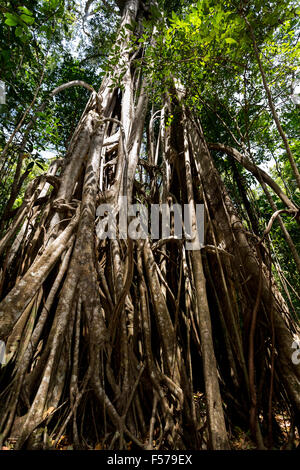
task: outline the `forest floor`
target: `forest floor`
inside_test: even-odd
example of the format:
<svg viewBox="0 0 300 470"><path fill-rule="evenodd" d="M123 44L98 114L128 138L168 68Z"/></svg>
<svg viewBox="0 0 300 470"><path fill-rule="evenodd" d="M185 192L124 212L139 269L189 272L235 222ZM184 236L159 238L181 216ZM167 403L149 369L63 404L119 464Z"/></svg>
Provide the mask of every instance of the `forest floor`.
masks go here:
<svg viewBox="0 0 300 470"><path fill-rule="evenodd" d="M287 413L279 412L275 415L280 431L281 435L278 440L279 444L273 446L272 450L289 450L300 446L300 437L296 430L295 436L290 436L290 420ZM232 426L234 427L229 429L229 438L231 450L254 450L258 448L251 437L250 430L246 431L237 426ZM74 450L74 446L70 437L66 434L61 436L55 447L52 445L55 443L55 439L51 439L47 436L46 442L43 448L49 450ZM198 415L202 423L206 423L206 410L204 393L198 392L194 394L194 399ZM93 446L87 444L87 450L108 450L107 446L101 442L100 442ZM1 450L14 450L15 441L11 440L8 440ZM127 444L127 450L132 450L132 443L130 440ZM203 449L204 451L207 445L204 442ZM154 439L153 444L154 450L156 443ZM37 448L42 449L39 445ZM206 428L205 424L202 428ZM154 438L156 434L154 431Z"/></svg>

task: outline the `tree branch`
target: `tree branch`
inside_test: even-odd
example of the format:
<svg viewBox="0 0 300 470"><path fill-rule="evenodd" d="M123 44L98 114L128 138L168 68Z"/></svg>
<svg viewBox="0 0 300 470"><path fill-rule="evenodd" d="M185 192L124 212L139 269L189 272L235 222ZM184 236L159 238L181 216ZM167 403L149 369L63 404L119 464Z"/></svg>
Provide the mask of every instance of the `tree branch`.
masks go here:
<svg viewBox="0 0 300 470"><path fill-rule="evenodd" d="M282 201L286 207L296 214L299 210L299 208L295 206L295 205L282 190L278 184L263 170L257 166L246 157L234 148L227 145L222 144L218 143L207 143L209 150L218 150L223 152L237 160L240 164L254 175L258 181L263 180L267 185L271 187L276 194Z"/></svg>

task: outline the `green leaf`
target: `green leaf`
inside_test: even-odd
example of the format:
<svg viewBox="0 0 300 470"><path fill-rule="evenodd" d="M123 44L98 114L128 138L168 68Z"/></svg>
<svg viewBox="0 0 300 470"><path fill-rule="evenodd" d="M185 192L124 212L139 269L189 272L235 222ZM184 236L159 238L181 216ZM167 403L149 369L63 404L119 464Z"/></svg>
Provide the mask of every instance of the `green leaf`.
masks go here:
<svg viewBox="0 0 300 470"><path fill-rule="evenodd" d="M30 16L23 14L19 17L26 23L29 24L33 24L35 20Z"/></svg>
<svg viewBox="0 0 300 470"><path fill-rule="evenodd" d="M11 19L6 19L5 21L5 25L6 24L10 26L16 26L17 24L18 23Z"/></svg>
<svg viewBox="0 0 300 470"><path fill-rule="evenodd" d="M60 0L50 0L50 2L52 9L56 9L56 8L58 5Z"/></svg>
<svg viewBox="0 0 300 470"><path fill-rule="evenodd" d="M27 15L32 16L33 14L29 9L24 6L22 6L17 8Z"/></svg>
<svg viewBox="0 0 300 470"><path fill-rule="evenodd" d="M5 24L6 24L10 26L16 26L19 22L19 21L18 17L10 13L6 13L3 15L5 15L7 19L5 20Z"/></svg>
<svg viewBox="0 0 300 470"><path fill-rule="evenodd" d="M229 38L225 38L225 42L229 44L237 44L237 41L235 39L228 37Z"/></svg>
<svg viewBox="0 0 300 470"><path fill-rule="evenodd" d="M19 26L18 25L15 31L15 36L18 37L22 36L23 32L22 28Z"/></svg>

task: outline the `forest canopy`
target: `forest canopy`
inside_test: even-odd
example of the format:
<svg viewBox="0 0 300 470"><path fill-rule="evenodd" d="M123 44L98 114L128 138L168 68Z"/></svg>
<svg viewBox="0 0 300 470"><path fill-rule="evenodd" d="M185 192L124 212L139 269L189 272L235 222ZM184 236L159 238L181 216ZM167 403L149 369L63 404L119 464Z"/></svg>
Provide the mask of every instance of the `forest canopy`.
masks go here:
<svg viewBox="0 0 300 470"><path fill-rule="evenodd" d="M0 244L0 339L6 350L0 365L0 446L11 449L68 449L291 449L299 446L300 420L300 234L300 118L300 10L298 1L200 0L196 2L181 0L76 0L2 1L0 7ZM97 207L109 204L117 221L125 197L126 203L158 208L162 225L162 206L172 214L170 235L159 240L123 238L118 230L115 239L101 239L97 226L110 220L104 209L100 217ZM197 204L204 206L204 242L200 249L188 250L185 241L174 238L174 207L188 206L194 224Z"/></svg>

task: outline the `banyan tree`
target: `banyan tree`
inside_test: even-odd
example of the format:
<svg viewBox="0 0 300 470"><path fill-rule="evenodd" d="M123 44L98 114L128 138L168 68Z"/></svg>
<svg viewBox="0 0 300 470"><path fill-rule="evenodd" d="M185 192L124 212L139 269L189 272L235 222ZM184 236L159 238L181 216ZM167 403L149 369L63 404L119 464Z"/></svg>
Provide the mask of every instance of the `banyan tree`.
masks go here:
<svg viewBox="0 0 300 470"><path fill-rule="evenodd" d="M30 181L18 209L11 211L20 185L20 169L3 217L0 245L1 266L0 338L5 344L5 361L0 370L0 427L1 445L12 445L14 449L55 448L63 435L77 448L123 449L132 448L155 449L230 449L233 425L250 432L254 445L261 449L276 445L280 431L277 415L282 411L288 416L290 437L300 431L300 364L292 359L293 343L299 331L297 320L274 277L268 235L274 222L282 219L276 210L263 236L246 227L214 161L216 151L229 155L254 176L261 185L274 191L284 205L282 212L291 214L299 221L299 208L286 192L243 151L238 151L222 143L207 142L199 116L186 100L189 90L178 76L169 77L169 86L156 101L151 92L151 75L142 60L147 47L155 47L157 29L154 23L147 45L137 43L143 32L143 19L150 16L152 2L146 5L140 0L117 1L121 18L114 48L108 61L111 65L98 91L79 78L54 89L49 99L72 86L88 88L90 97L69 143L65 156L52 162L47 172ZM109 222L109 213L97 211L102 204L111 206L116 217L124 204L142 204L149 209L154 205L189 205L191 218L195 220L196 204L204 206L204 242L195 249L187 249L188 233L181 240L171 235L154 241L150 236L138 239L121 236L117 228L115 238L99 237L99 223ZM21 156L27 138L39 117L38 111L27 121L19 151ZM289 239L295 260L300 261L293 242Z"/></svg>

